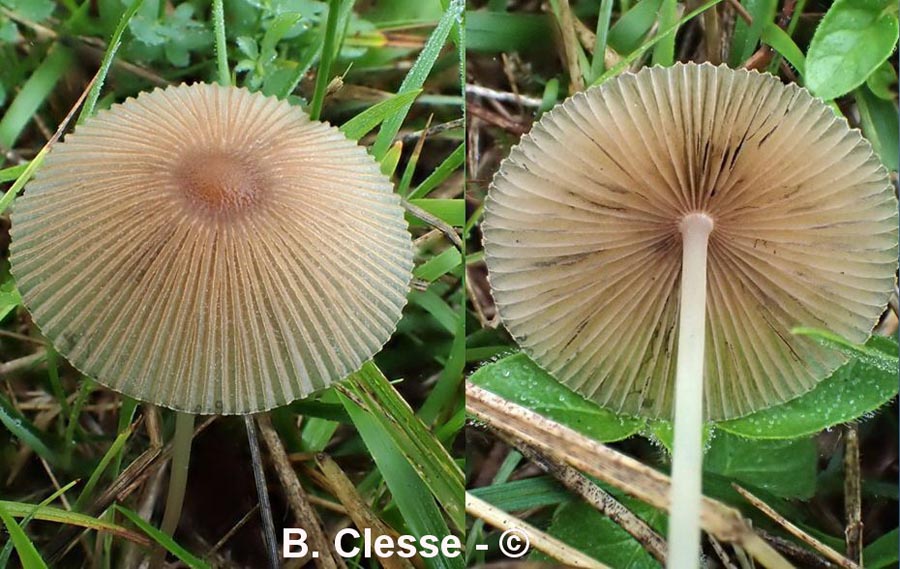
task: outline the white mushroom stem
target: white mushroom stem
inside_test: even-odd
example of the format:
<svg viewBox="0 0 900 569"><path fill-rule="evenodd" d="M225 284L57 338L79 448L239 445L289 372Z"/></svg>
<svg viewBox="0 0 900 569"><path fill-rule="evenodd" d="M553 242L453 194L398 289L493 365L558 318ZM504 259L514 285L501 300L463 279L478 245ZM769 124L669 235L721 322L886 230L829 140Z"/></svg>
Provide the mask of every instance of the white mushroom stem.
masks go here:
<svg viewBox="0 0 900 569"><path fill-rule="evenodd" d="M173 443L173 452L170 471L167 500L161 527L161 531L169 536L173 536L181 516L185 494L194 427L195 415L176 411L176 422Z"/></svg>
<svg viewBox="0 0 900 569"><path fill-rule="evenodd" d="M683 246L678 346L676 360L675 409L672 478L668 540L669 553L667 567L671 569L693 569L700 566L700 509L702 490L702 454L704 363L706 308L707 252L709 236L713 228L713 220L704 213L693 213L684 217L681 223Z"/></svg>

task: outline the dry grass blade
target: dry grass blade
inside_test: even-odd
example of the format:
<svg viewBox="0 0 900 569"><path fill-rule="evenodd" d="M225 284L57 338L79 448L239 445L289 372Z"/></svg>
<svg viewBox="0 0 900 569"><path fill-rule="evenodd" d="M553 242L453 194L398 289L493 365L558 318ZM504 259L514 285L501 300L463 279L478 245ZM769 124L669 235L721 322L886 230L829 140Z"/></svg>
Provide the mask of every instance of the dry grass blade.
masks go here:
<svg viewBox="0 0 900 569"><path fill-rule="evenodd" d="M844 569L860 569L860 566L843 556L838 552L807 533L789 521L768 505L745 489L736 484L732 484L735 490L751 503L755 507L765 514L791 534L806 543L814 549L819 552L829 560Z"/></svg>
<svg viewBox="0 0 900 569"><path fill-rule="evenodd" d="M351 481L336 462L323 452L316 456L316 461L320 469L328 480L332 492L345 507L347 515L352 519L357 528L361 529L370 528L374 534L373 538L383 535L391 536L395 541L399 535L380 520L371 510L359 494ZM387 569L408 569L413 567L412 563L400 557L385 557L378 560Z"/></svg>
<svg viewBox="0 0 900 569"><path fill-rule="evenodd" d="M467 492L466 497L466 511L476 517L499 529L520 531L525 534L530 542L530 546L554 558L568 566L601 569L609 569L607 566L534 527L526 522L499 509Z"/></svg>
<svg viewBox="0 0 900 569"><path fill-rule="evenodd" d="M511 403L472 384L466 383L467 411L477 419L490 427L540 451L548 456L593 476L657 508L668 511L670 504L670 482L668 477L573 430L518 405ZM701 527L720 541L737 544L751 553L762 565L771 569L789 569L793 567L790 563L756 534L743 519L738 511L710 498L703 498L701 509Z"/></svg>
<svg viewBox="0 0 900 569"><path fill-rule="evenodd" d="M862 566L863 536L863 523L861 517L861 483L859 437L858 425L853 423L845 426L845 447L844 466L845 470L844 485L846 525L845 531L846 543L846 557L856 563Z"/></svg>
<svg viewBox="0 0 900 569"><path fill-rule="evenodd" d="M519 444L518 449L522 455L539 464L571 491L580 496L589 504L616 523L642 545L644 549L663 565L666 563L667 547L665 540L644 521L621 503L577 470L542 453L531 446Z"/></svg>
<svg viewBox="0 0 900 569"><path fill-rule="evenodd" d="M714 537L710 536L709 540L714 552L722 563L725 569L739 569L732 561L723 547Z"/></svg>
<svg viewBox="0 0 900 569"><path fill-rule="evenodd" d="M554 11L562 39L564 49L565 61L569 74L571 89L569 90L573 93L584 90L585 86L583 76L581 72L578 54L579 44L574 22L575 19L572 13L569 0L557 0L557 5Z"/></svg>
<svg viewBox="0 0 900 569"><path fill-rule="evenodd" d="M310 550L322 553L316 560L317 566L327 569L334 569L338 567L346 567L342 559L331 550L330 543L322 528L321 521L313 508L310 504L306 494L295 472L292 467L288 456L268 414L259 414L257 420L261 435L272 459L272 462L289 504L294 513L297 527L304 527L308 533Z"/></svg>

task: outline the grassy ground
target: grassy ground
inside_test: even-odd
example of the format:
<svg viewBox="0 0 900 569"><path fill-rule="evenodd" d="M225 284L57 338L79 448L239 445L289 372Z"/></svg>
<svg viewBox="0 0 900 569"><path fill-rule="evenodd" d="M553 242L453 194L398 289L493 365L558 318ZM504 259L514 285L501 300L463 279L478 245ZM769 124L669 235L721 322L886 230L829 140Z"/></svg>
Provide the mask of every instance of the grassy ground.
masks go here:
<svg viewBox="0 0 900 569"><path fill-rule="evenodd" d="M654 469L669 471L668 425L615 416L567 390L521 355L501 326L490 293L479 230L483 199L502 159L541 114L570 95L622 71L652 64L670 65L675 61L715 61L767 71L811 88L864 133L896 180L897 154L896 58L889 58L896 45L896 16L885 16L887 26L854 39L876 59L856 69L845 60L839 73L821 62L823 55L809 48L818 26L841 29L842 2L701 2L567 0L471 1L467 18L467 93L468 97L467 200L469 219L467 270L469 282L467 343L471 383L574 429L591 441L603 442ZM705 460L705 494L739 508L796 567L830 567L823 549L804 544L734 490L735 484L747 489L804 532L832 548L842 560L863 558L867 567L894 567L897 563L897 416L896 341L876 339L888 359L885 373L855 362L828 379L796 409L776 408L758 417L760 427L748 428L751 419L714 425ZM599 485L648 525L630 535L599 510L611 508L588 482L594 506L573 491L573 473L562 469L559 462L577 454L575 443L543 437L552 447L536 453L501 427L512 420L501 408L492 408L499 422L487 429L481 424L467 431L467 483L472 494L506 511L506 527L526 523L615 568L659 567L667 520L660 511L609 486ZM468 535L470 546L480 541L492 544L487 552L469 549L469 564L504 562L497 543L501 532L477 521ZM743 551L706 540L704 548L712 567L750 567ZM878 329L880 334L896 336L896 296ZM552 558L572 560L571 551L552 545ZM532 562L552 559L544 554L532 554ZM610 463L584 458L602 469ZM830 10L829 23L821 23Z"/></svg>
<svg viewBox="0 0 900 569"><path fill-rule="evenodd" d="M372 152L406 203L415 246L416 269L408 306L393 338L373 362L337 388L257 418L276 527L312 527L309 504L328 536L362 518L383 533L444 534L462 532L462 475L452 456L461 454L463 343L463 264L458 232L463 224L463 141L459 3L389 1L231 0L224 2L224 35L217 37L213 2L145 0L135 11L119 0L86 1L4 0L0 4L0 147L4 152L2 209L7 210L57 129L97 73L99 77L80 112L86 115L145 90L173 83L217 80L224 72L237 85L281 97L342 128ZM240 418L198 419L182 521L172 541L156 535L165 496L168 450L175 415L131 401L80 375L42 339L21 305L3 260L0 338L0 474L0 508L9 538L0 539L0 567L136 567L157 540L171 551L169 559L193 567L261 567L267 564L245 430ZM367 566L365 560L322 560L320 566ZM462 567L451 560L424 560L428 567ZM9 225L5 214L0 239L5 260Z"/></svg>

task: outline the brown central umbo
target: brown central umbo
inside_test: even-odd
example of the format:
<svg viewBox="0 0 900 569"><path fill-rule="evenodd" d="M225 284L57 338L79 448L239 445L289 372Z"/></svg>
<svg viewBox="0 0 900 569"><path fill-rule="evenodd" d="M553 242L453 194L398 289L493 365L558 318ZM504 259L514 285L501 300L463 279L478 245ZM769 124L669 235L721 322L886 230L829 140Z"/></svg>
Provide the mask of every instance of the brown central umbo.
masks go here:
<svg viewBox="0 0 900 569"><path fill-rule="evenodd" d="M186 153L175 168L173 173L177 187L190 202L200 208L216 214L236 213L249 209L259 200L267 184L260 166L239 152L219 149L194 151Z"/></svg>

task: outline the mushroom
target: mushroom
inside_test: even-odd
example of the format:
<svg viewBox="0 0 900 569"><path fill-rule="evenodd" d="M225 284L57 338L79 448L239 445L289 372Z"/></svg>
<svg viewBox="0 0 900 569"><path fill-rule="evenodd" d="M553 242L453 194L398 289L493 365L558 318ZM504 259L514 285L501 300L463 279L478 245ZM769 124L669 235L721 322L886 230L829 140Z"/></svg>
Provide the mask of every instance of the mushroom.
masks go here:
<svg viewBox="0 0 900 569"><path fill-rule="evenodd" d="M298 107L242 89L195 83L144 93L92 118L55 148L17 203L12 218L11 265L24 303L47 339L79 370L103 384L139 400L190 413L245 414L266 410L308 395L352 373L382 348L399 320L411 279L412 245L398 196L366 151L325 123L310 120Z"/></svg>
<svg viewBox="0 0 900 569"><path fill-rule="evenodd" d="M854 342L864 342L889 299L897 265L897 204L888 175L865 139L821 102L796 85L784 85L771 75L707 64L678 64L670 68L647 68L577 94L543 116L502 164L485 200L484 245L492 292L505 326L527 354L556 378L588 399L622 413L675 420L669 567L698 567L703 419L732 419L788 400L812 389L846 358L790 331L800 325L830 329Z"/></svg>
<svg viewBox="0 0 900 569"><path fill-rule="evenodd" d="M300 108L247 90L211 84L192 84L144 93L87 120L54 149L16 204L12 217L11 269L24 302L41 331L73 366L102 384L133 398L192 414L249 414L276 407L318 391L356 371L386 344L400 319L411 279L412 244L398 196L365 149L350 141L336 128L309 118ZM193 421L178 415L174 472L187 465ZM164 527L176 524L167 513Z"/></svg>

